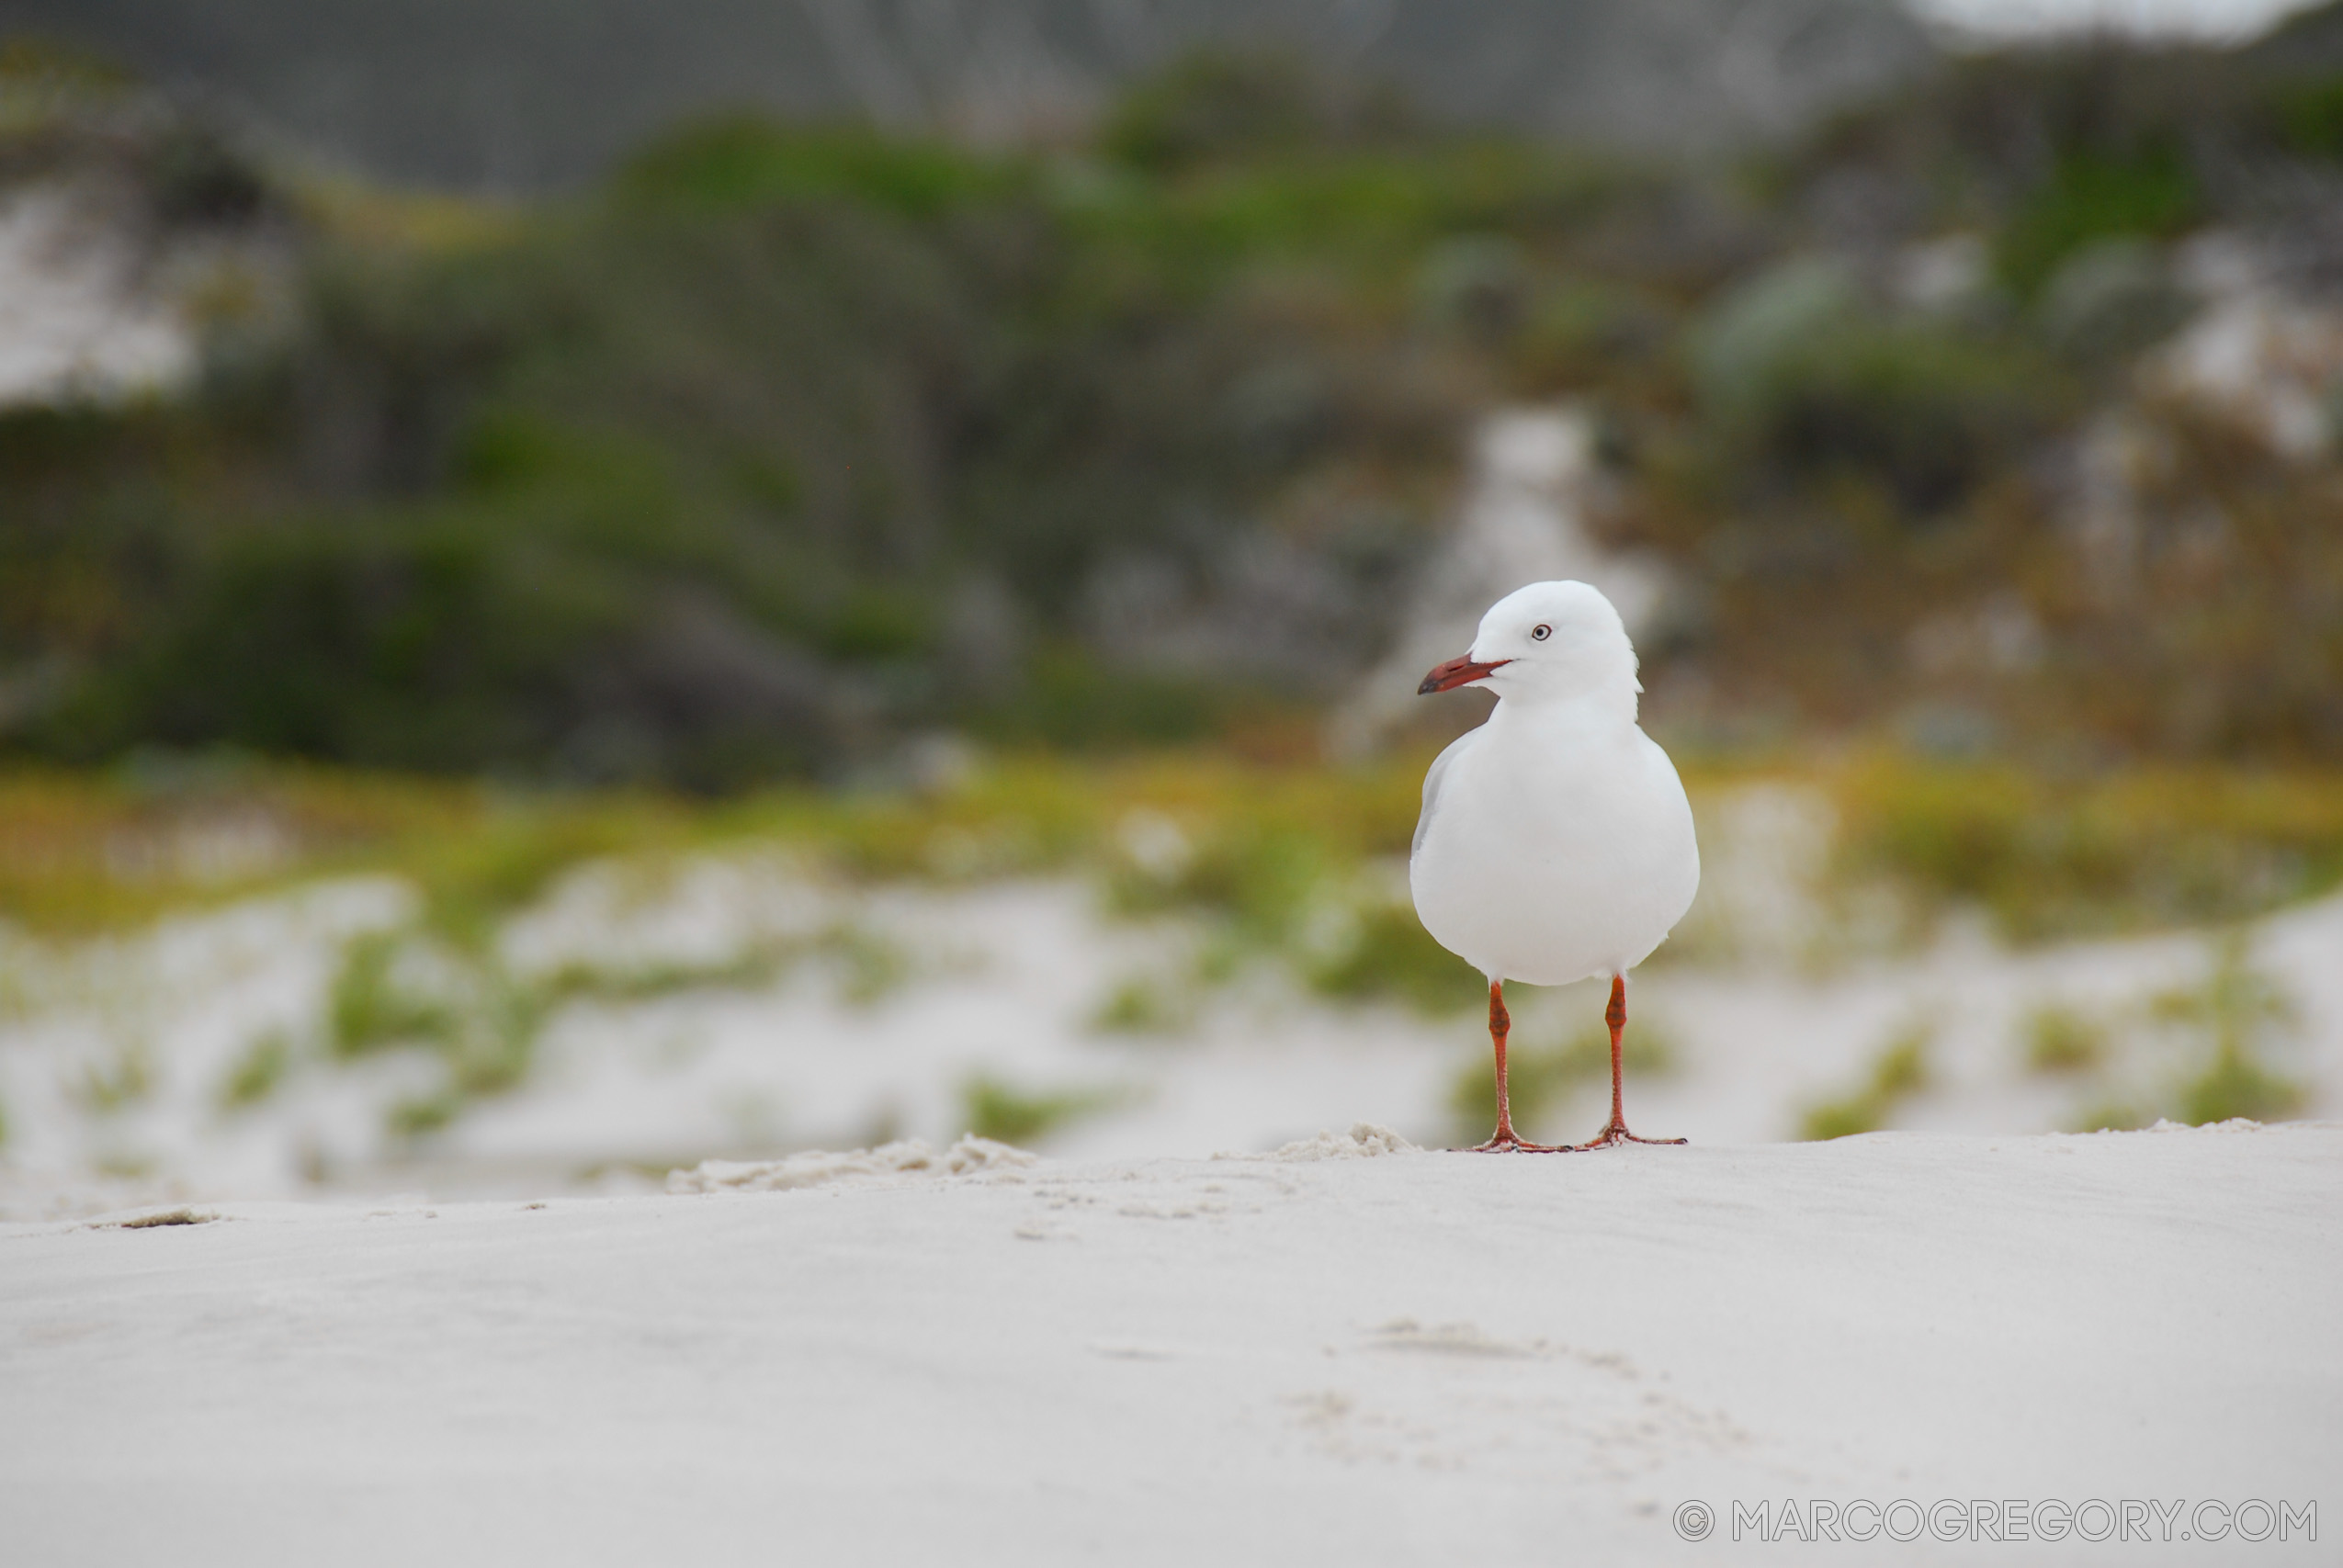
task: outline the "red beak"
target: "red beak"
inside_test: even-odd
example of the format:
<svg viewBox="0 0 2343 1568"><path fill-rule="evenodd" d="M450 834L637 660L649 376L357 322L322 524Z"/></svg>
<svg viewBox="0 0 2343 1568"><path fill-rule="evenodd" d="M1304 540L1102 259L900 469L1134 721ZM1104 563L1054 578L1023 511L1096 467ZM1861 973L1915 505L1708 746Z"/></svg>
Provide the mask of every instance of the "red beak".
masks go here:
<svg viewBox="0 0 2343 1568"><path fill-rule="evenodd" d="M1428 673L1419 688L1419 695L1443 693L1478 681L1512 660L1501 660L1489 662L1474 661L1469 656L1463 656L1438 665Z"/></svg>

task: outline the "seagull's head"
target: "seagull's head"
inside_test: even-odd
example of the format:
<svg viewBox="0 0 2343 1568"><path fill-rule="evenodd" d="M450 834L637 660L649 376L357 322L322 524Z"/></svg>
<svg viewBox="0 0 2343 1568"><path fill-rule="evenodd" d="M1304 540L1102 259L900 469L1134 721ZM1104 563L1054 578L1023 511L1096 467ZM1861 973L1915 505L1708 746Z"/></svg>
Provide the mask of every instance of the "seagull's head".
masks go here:
<svg viewBox="0 0 2343 1568"><path fill-rule="evenodd" d="M1617 611L1601 592L1583 581L1556 581L1530 584L1503 598L1485 614L1469 653L1434 668L1420 685L1419 695L1479 684L1505 696L1563 701L1603 693L1622 695L1632 708L1638 685L1636 655Z"/></svg>

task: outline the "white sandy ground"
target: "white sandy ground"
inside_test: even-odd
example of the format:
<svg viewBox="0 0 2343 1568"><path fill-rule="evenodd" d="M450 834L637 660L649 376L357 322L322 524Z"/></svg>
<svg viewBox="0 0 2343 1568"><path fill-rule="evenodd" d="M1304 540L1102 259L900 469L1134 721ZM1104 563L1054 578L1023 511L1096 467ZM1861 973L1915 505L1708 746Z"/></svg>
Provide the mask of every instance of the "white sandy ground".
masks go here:
<svg viewBox="0 0 2343 1568"><path fill-rule="evenodd" d="M0 1225L0 1557L31 1565L798 1562L1171 1563L2274 1561L2332 1562L2343 1529L2343 1125L2014 1137L1884 1134L1824 1145L1648 1149L1576 1156L1302 1156L1085 1163L968 1159L973 1174L851 1175L795 1190L379 1208L224 1203L217 1224L127 1230L67 1221ZM1903 1498L2317 1500L2319 1541L1820 1544L1679 1540L1670 1524L1680 1504Z"/></svg>

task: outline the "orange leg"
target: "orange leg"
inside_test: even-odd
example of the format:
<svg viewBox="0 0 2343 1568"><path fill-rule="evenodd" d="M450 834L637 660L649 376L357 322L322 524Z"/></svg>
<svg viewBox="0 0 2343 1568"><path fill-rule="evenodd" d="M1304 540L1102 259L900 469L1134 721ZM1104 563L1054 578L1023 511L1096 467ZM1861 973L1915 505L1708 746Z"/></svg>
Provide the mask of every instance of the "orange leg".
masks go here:
<svg viewBox="0 0 2343 1568"><path fill-rule="evenodd" d="M1624 1120L1622 1073L1622 1035L1626 1021L1624 981L1623 976L1615 976L1605 1017L1610 1032L1612 1086L1612 1109L1609 1122L1596 1137L1586 1144L1572 1146L1581 1151L1629 1143L1655 1145L1683 1145L1687 1139L1648 1139L1630 1134Z"/></svg>
<svg viewBox="0 0 2343 1568"><path fill-rule="evenodd" d="M1537 1145L1520 1138L1513 1130L1510 1116L1507 1067L1507 1043L1510 1032L1510 1015L1503 1002L1500 980L1490 983L1488 1025L1495 1062L1498 1124L1491 1139L1467 1152L1558 1152L1557 1146Z"/></svg>

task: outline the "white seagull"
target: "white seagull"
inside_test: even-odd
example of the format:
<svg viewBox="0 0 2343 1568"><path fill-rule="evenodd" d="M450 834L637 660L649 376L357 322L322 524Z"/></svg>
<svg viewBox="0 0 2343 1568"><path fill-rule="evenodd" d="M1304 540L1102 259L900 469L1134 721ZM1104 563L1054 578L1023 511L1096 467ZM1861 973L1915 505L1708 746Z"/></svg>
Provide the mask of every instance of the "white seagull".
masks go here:
<svg viewBox="0 0 2343 1568"><path fill-rule="evenodd" d="M1499 1119L1494 1136L1477 1149L1546 1152L1676 1140L1640 1139L1627 1131L1621 1103L1621 1036L1625 1021L1625 975L1661 942L1692 904L1700 878L1691 807L1672 761L1637 725L1637 660L1618 613L1599 590L1578 581L1533 582L1488 609L1469 652L1431 671L1419 694L1486 685L1500 697L1486 721L1443 750L1427 773L1409 870L1414 904L1429 933L1487 976ZM1557 985L1608 975L1613 1098L1610 1122L1588 1145L1536 1145L1515 1134L1508 1104L1504 980Z"/></svg>

